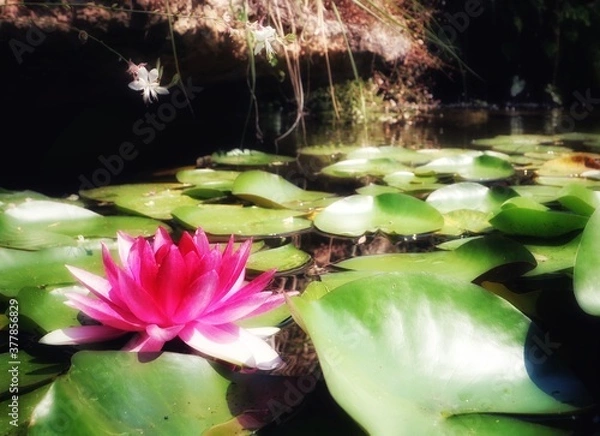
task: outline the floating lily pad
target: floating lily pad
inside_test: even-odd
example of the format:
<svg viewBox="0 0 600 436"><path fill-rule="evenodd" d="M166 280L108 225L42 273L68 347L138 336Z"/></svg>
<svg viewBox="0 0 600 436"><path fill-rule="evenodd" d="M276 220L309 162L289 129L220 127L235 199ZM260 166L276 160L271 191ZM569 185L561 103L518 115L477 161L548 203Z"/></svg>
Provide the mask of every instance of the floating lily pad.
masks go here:
<svg viewBox="0 0 600 436"><path fill-rule="evenodd" d="M472 144L482 146L491 147L495 147L508 145L515 146L523 146L545 144L551 144L557 141L557 137L548 135L522 134L516 134L514 135L498 135L492 138L486 138L476 139L472 141Z"/></svg>
<svg viewBox="0 0 600 436"><path fill-rule="evenodd" d="M392 159L409 166L421 165L426 163L431 160L431 157L413 150L402 147L394 146L382 146L380 147L362 147L348 153L346 158L349 160L356 159L372 159L387 158Z"/></svg>
<svg viewBox="0 0 600 436"><path fill-rule="evenodd" d="M578 230L583 229L587 223L588 217L560 211L553 211L534 201L520 197L509 200L503 205L502 210L489 219L490 223L497 229L508 234L530 236L545 238L549 238L563 235Z"/></svg>
<svg viewBox="0 0 600 436"><path fill-rule="evenodd" d="M430 192L445 185L438 183L438 178L435 176L417 176L411 171L399 171L387 175L383 177L384 182L391 186L406 192Z"/></svg>
<svg viewBox="0 0 600 436"><path fill-rule="evenodd" d="M29 287L20 290L18 296L21 321L21 328L34 332L41 336L53 330L81 324L77 320L78 310L64 304L67 299L64 294L66 292L88 294L87 289L80 286L71 286L64 288L58 288L51 290Z"/></svg>
<svg viewBox="0 0 600 436"><path fill-rule="evenodd" d="M148 218L122 216L103 216L82 207L55 201L41 200L31 200L6 209L4 213L0 215L0 246L32 250L62 245L76 245L76 238L115 238L118 231L123 231L133 236L152 236L160 225L170 230L168 226L162 223Z"/></svg>
<svg viewBox="0 0 600 436"><path fill-rule="evenodd" d="M257 150L247 149L236 149L223 153L216 153L212 154L211 158L214 163L218 165L235 166L254 166L283 165L283 164L295 161L294 157L271 154L262 152Z"/></svg>
<svg viewBox="0 0 600 436"><path fill-rule="evenodd" d="M436 233L444 235L455 236L460 236L466 233L477 234L489 232L493 229L489 221L490 214L476 210L462 209L454 210L443 214L444 220L444 226L439 230Z"/></svg>
<svg viewBox="0 0 600 436"><path fill-rule="evenodd" d="M6 296L15 296L21 288L33 286L42 287L53 285L71 284L77 282L64 265L73 265L101 275L104 271L101 259L101 241L112 250L116 250L116 242L112 240L89 240L77 246L60 247L43 249L38 251L28 251L0 248L0 293Z"/></svg>
<svg viewBox="0 0 600 436"><path fill-rule="evenodd" d="M200 202L187 195L183 195L183 191L179 190L164 190L142 196L121 196L115 200L115 206L124 212L148 217L161 220L168 220L172 219L171 211L178 207L185 206L194 206L200 203Z"/></svg>
<svg viewBox="0 0 600 436"><path fill-rule="evenodd" d="M591 216L600 205L600 192L590 190L583 186L576 184L570 184L561 189L558 195L558 200L562 206L577 214L587 216Z"/></svg>
<svg viewBox="0 0 600 436"><path fill-rule="evenodd" d="M14 393L20 397L24 393L41 384L49 382L65 370L68 365L68 361L58 356L53 360L38 358L28 353L20 347L18 356L11 356L11 351L0 354L0 363L5 370L0 374L0 394L5 397L11 398ZM17 366L18 370L18 384L12 382L12 378L13 374L9 371L13 366ZM8 427L6 424L2 434L12 434L10 433L5 433ZM13 386L13 392L10 392L11 382ZM15 392L14 387L19 389ZM18 419L20 424L22 419ZM18 412L24 412L22 409ZM20 400L18 405L21 406Z"/></svg>
<svg viewBox="0 0 600 436"><path fill-rule="evenodd" d="M345 157L349 153L360 148L360 145L348 145L331 144L327 145L317 145L298 148L299 155L318 156L330 156Z"/></svg>
<svg viewBox="0 0 600 436"><path fill-rule="evenodd" d="M170 190L181 190L185 185L178 183L138 183L134 184L114 185L109 185L88 190L83 190L79 192L82 197L100 202L114 203L116 199L123 197L135 198L136 197L145 197L154 195L159 192Z"/></svg>
<svg viewBox="0 0 600 436"><path fill-rule="evenodd" d="M378 177L382 177L393 172L404 171L410 171L409 167L404 165L393 159L387 158L378 158L374 159L350 159L337 162L322 169L321 173L332 177L343 178L357 178L369 176Z"/></svg>
<svg viewBox="0 0 600 436"><path fill-rule="evenodd" d="M230 191L234 181L241 173L237 171L216 170L205 168L198 168L196 169L188 169L177 172L176 175L177 180L182 183L226 191Z"/></svg>
<svg viewBox="0 0 600 436"><path fill-rule="evenodd" d="M273 208L284 208L308 211L316 207L323 207L335 200L330 200L324 203L322 200L335 195L330 193L304 190L300 188L278 175L262 171L248 171L241 174L235 181L232 188L232 194L236 196L261 206Z"/></svg>
<svg viewBox="0 0 600 436"><path fill-rule="evenodd" d="M200 205L196 207L185 206L176 209L172 212L175 219L180 222L188 228L193 229L200 227L206 232L215 236L224 236L235 235L245 237L268 237L283 236L307 230L312 227L312 222L302 217L305 213L291 210L278 210L255 207L243 207L235 205Z"/></svg>
<svg viewBox="0 0 600 436"><path fill-rule="evenodd" d="M459 155L441 158L430 162L427 164L414 169L415 174L423 176L435 174L446 175L453 175L467 181L490 181L504 179L511 177L514 173L514 168L506 159L490 154L484 154L480 152L470 152Z"/></svg>
<svg viewBox="0 0 600 436"><path fill-rule="evenodd" d="M306 266L311 260L311 256L307 253L297 248L292 244L287 244L280 247L262 250L254 253L250 256L247 265L247 269L252 272L261 272L276 268L278 273L284 273L292 271L296 271Z"/></svg>
<svg viewBox="0 0 600 436"><path fill-rule="evenodd" d="M510 198L517 196L517 193L509 188L496 187L492 188L487 187L478 183L470 182L460 182L445 186L431 193L426 199L427 203L433 206L442 213L447 213L453 211L464 209L490 213L499 210L502 204Z"/></svg>
<svg viewBox="0 0 600 436"><path fill-rule="evenodd" d="M556 201L559 195L560 187L547 185L513 185L509 187L514 191L520 196L530 199L542 204L546 203L550 203Z"/></svg>
<svg viewBox="0 0 600 436"><path fill-rule="evenodd" d="M598 248L598 241L600 241L600 210L598 208L590 218L582 234L580 244L576 255L573 276L573 284L575 297L579 305L585 312L595 316L600 316L600 251Z"/></svg>
<svg viewBox="0 0 600 436"><path fill-rule="evenodd" d="M499 144L492 146L492 149L501 153L525 155L533 156L534 155L545 160L555 158L568 153L572 153L572 149L563 146L551 145L530 144L508 143L503 144Z"/></svg>
<svg viewBox="0 0 600 436"><path fill-rule="evenodd" d="M525 246L532 254L536 260L537 264L536 268L526 273L526 276L537 276L545 274L559 273L572 270L575 262L575 258L581 238L581 234L574 237L559 239L544 240L539 242L528 242Z"/></svg>
<svg viewBox="0 0 600 436"><path fill-rule="evenodd" d="M436 209L423 201L408 195L397 193L388 193L375 196L355 195L339 200L327 207L316 216L314 223L317 228L324 232L337 235L354 237L370 232L380 231L384 233L399 235L412 235L433 232L443 227L443 217Z"/></svg>
<svg viewBox="0 0 600 436"><path fill-rule="evenodd" d="M491 434L543 434L543 428L500 415L488 416L487 413L514 414L547 414L568 412L589 405L592 401L583 384L560 361L557 353L545 354L540 360L535 345L546 335L511 304L478 286L460 280L425 272L421 273L387 273L353 281L339 287L316 300L299 297L292 298L292 314L308 332L315 346L328 388L335 399L369 434L404 434L435 434L460 435L484 431Z"/></svg>
<svg viewBox="0 0 600 436"><path fill-rule="evenodd" d="M440 274L447 275L467 281L474 281L480 279L491 280L491 276L503 281L513 277L519 276L535 267L536 263L532 255L523 245L506 238L494 236L479 237L471 240L452 251L444 251L409 253L395 253L355 257L335 264L337 267L353 270L387 272L417 272L426 270L433 274Z"/></svg>
<svg viewBox="0 0 600 436"><path fill-rule="evenodd" d="M249 410L268 410L268 400L281 402L288 386L282 382L292 383L290 378L238 375L234 384L202 357L175 353L146 354L112 351L100 352L86 351L74 354L68 374L57 379L51 386L32 414L28 435L54 434L58 428L62 434L167 434L180 435L221 434L216 431L226 423L235 423L237 434L246 434L275 419L270 413L252 419L244 414Z"/></svg>
<svg viewBox="0 0 600 436"><path fill-rule="evenodd" d="M600 154L590 153L573 153L545 162L537 171L538 176L551 176L572 177L579 176L586 171L600 169Z"/></svg>

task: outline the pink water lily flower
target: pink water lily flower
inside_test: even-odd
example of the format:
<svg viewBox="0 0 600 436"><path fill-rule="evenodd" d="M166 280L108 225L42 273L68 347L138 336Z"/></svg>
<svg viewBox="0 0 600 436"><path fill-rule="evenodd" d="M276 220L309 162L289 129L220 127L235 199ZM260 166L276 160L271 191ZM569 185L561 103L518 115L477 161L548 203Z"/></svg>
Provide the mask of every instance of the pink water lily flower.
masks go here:
<svg viewBox="0 0 600 436"><path fill-rule="evenodd" d="M245 266L250 253L251 241L246 241L235 251L232 237L224 249L211 247L204 232L198 229L193 236L185 232L176 246L165 229L159 227L152 244L142 237L134 238L122 233L118 234L118 247L122 268L114 262L107 248L103 246L103 261L107 279L69 265L70 272L94 294L89 296L70 292L66 304L81 311L102 324L64 328L49 333L39 340L44 344L75 345L111 339L130 332L136 332L124 350L144 352L160 351L166 342L178 337L191 347L206 355L242 366L269 370L278 367L282 362L276 351L265 341L263 336L275 333L277 328L245 329L238 326L237 321L263 313L284 303L284 294L264 290L274 275L274 270L265 272L250 282L245 282Z"/></svg>

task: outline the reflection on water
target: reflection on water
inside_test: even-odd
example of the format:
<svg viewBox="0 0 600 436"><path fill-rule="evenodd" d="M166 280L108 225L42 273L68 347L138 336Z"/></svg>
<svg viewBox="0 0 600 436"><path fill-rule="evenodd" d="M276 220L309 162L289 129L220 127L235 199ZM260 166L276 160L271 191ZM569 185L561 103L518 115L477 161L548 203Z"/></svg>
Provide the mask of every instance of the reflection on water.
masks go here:
<svg viewBox="0 0 600 436"><path fill-rule="evenodd" d="M324 144L358 144L366 146L387 145L395 145L416 148L437 148L444 147L469 148L473 139L512 134L544 134L548 135L573 132L600 133L600 117L592 112L583 117L578 114L578 121L567 110L557 109L540 111L536 110L444 109L423 117L422 121L404 125L387 125L377 124L348 126L320 123L307 121L305 129L298 128L295 133L278 144L278 149L266 150L272 152L277 151L282 154L295 155L296 149L304 146Z"/></svg>

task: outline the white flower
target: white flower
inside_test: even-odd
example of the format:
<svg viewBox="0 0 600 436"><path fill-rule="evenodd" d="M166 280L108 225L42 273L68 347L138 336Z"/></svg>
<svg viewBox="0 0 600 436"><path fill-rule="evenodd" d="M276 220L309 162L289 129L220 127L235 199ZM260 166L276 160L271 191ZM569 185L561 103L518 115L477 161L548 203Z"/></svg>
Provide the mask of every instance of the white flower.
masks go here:
<svg viewBox="0 0 600 436"><path fill-rule="evenodd" d="M269 26L265 27L259 24L256 28L252 30L255 45L254 50L255 55L259 54L265 48L267 58L270 59L274 54L274 50L271 43L277 41L276 35L276 31L273 27Z"/></svg>
<svg viewBox="0 0 600 436"><path fill-rule="evenodd" d="M132 89L138 91L142 91L143 95L143 99L146 104L158 99L157 94L165 95L169 93L168 89L160 86L159 79L159 71L155 68L148 72L144 66L140 66L137 70L137 79L127 85Z"/></svg>

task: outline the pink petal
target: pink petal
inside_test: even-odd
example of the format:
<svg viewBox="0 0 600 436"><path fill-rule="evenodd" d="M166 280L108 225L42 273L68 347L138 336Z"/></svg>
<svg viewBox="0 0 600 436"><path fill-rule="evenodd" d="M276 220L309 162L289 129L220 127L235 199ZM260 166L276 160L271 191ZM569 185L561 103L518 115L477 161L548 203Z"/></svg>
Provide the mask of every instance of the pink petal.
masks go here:
<svg viewBox="0 0 600 436"><path fill-rule="evenodd" d="M119 280L120 294L130 312L138 319L146 323L164 324L168 323L168 319L162 309L158 304L153 295L148 292L143 288L125 272L119 271Z"/></svg>
<svg viewBox="0 0 600 436"><path fill-rule="evenodd" d="M218 275L214 270L209 272L197 278L189 287L180 302L180 304L171 320L176 323L186 323L198 318L203 311L209 306L218 290Z"/></svg>
<svg viewBox="0 0 600 436"><path fill-rule="evenodd" d="M275 350L268 345L264 340L233 324L228 324L217 326L211 326L197 323L185 327L178 336L191 347L209 356L239 365L266 370L274 369L281 365L282 361Z"/></svg>
<svg viewBox="0 0 600 436"><path fill-rule="evenodd" d="M169 234L166 229L161 226L160 225L156 232L154 239L153 248L154 252L158 251L158 249L164 246L170 246L174 244Z"/></svg>
<svg viewBox="0 0 600 436"><path fill-rule="evenodd" d="M75 308L92 318L108 326L125 331L136 331L142 329L145 324L142 323L129 313L118 307L99 299L90 298L86 296L75 293L69 293L65 295L69 298L64 304Z"/></svg>
<svg viewBox="0 0 600 436"><path fill-rule="evenodd" d="M181 300L185 297L189 281L185 263L180 252L176 246L172 245L168 253L164 258L156 274L155 297L168 317L172 316L180 305Z"/></svg>
<svg viewBox="0 0 600 436"><path fill-rule="evenodd" d="M214 308L217 308L240 301L264 290L271 280L275 273L275 270L271 270L263 273L250 282L245 284L245 286L234 293L229 293L222 297L220 301L215 303Z"/></svg>
<svg viewBox="0 0 600 436"><path fill-rule="evenodd" d="M118 250L120 259L122 266L126 266L128 261L128 256L135 239L128 235L123 232L117 232L117 238Z"/></svg>
<svg viewBox="0 0 600 436"><path fill-rule="evenodd" d="M237 252L233 254L233 236L229 241L229 242L223 254L221 262L220 277L222 278L221 287L223 291L223 294L219 295L218 299L228 298L237 291L243 282L245 274L245 267L250 253L251 245L251 240L245 241Z"/></svg>
<svg viewBox="0 0 600 436"><path fill-rule="evenodd" d="M164 344L164 341L159 340L148 335L148 334L144 332L134 336L121 350L132 352L160 352Z"/></svg>
<svg viewBox="0 0 600 436"><path fill-rule="evenodd" d="M110 300L109 293L111 286L108 280L82 269L67 265L65 266L75 278L95 295L104 300Z"/></svg>
<svg viewBox="0 0 600 436"><path fill-rule="evenodd" d="M148 241L141 237L139 237L134 243L129 253L128 262L128 267L133 279L145 290L150 294L154 294L155 291L156 277L158 269L153 252Z"/></svg>
<svg viewBox="0 0 600 436"><path fill-rule="evenodd" d="M269 292L261 292L240 300L234 303L228 304L218 309L202 315L201 319L203 323L212 324L217 324L233 322L243 319L252 315L266 312L283 304L285 301L283 294L273 294Z"/></svg>
<svg viewBox="0 0 600 436"><path fill-rule="evenodd" d="M126 333L125 331L106 326L80 326L76 327L71 327L52 331L44 336L39 341L40 343L52 345L73 345L89 343L108 340L116 338Z"/></svg>
<svg viewBox="0 0 600 436"><path fill-rule="evenodd" d="M171 340L178 336L179 332L186 326L182 324L180 325L176 325L166 328L162 328L154 324L151 324L146 327L146 333L152 338L158 341L166 342Z"/></svg>

